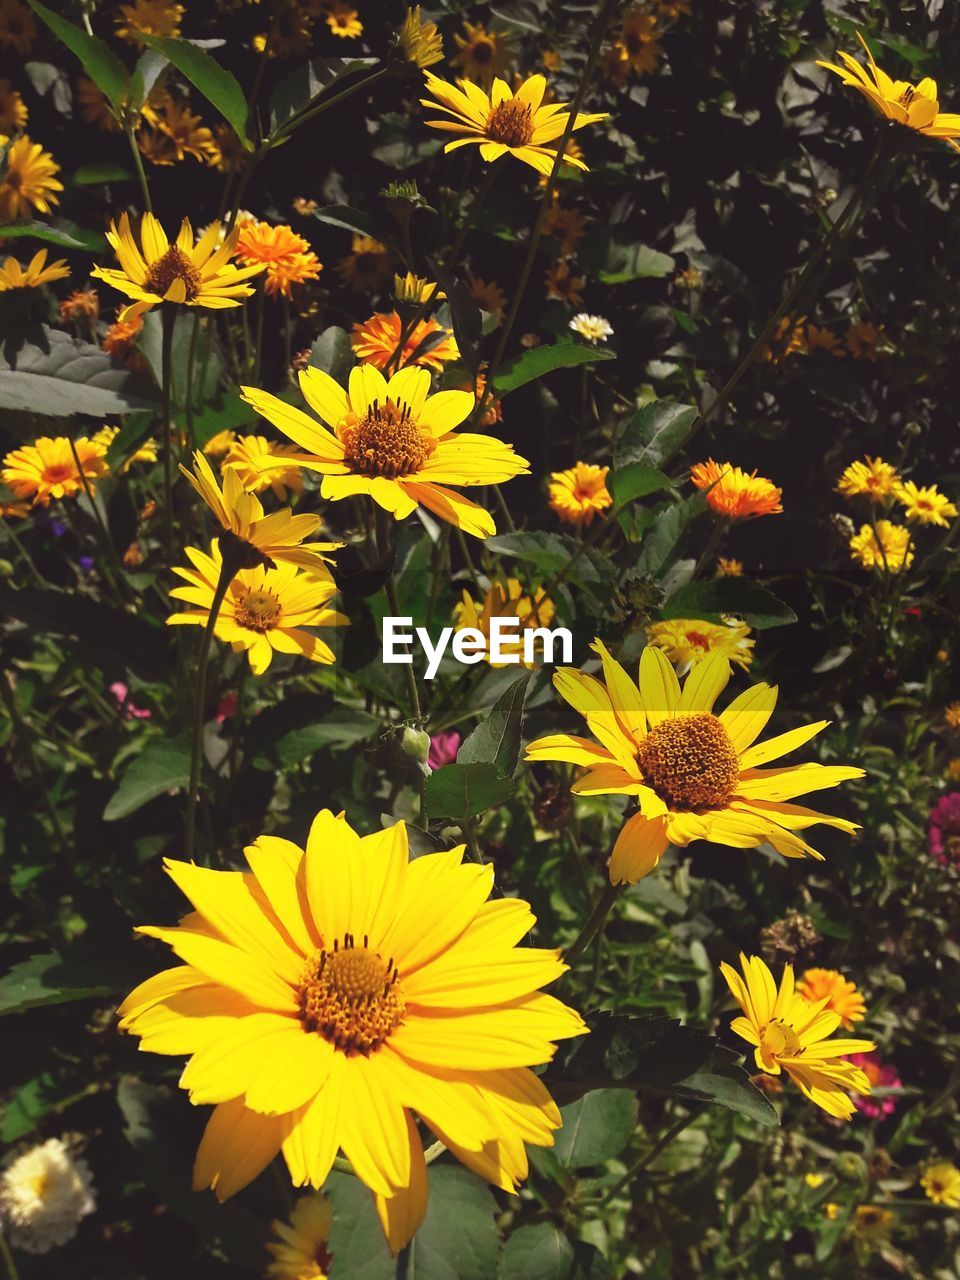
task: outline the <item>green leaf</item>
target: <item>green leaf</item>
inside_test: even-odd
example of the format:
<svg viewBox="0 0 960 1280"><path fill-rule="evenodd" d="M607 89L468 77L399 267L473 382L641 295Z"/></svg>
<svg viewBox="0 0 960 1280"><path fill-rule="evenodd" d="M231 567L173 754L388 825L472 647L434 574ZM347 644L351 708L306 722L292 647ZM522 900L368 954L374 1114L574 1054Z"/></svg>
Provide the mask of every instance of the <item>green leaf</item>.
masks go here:
<svg viewBox="0 0 960 1280"><path fill-rule="evenodd" d="M635 566L638 572L662 576L670 566L679 548L680 543L688 527L707 507L702 493L697 493L658 512L653 527L644 540L641 553Z"/></svg>
<svg viewBox="0 0 960 1280"><path fill-rule="evenodd" d="M85 166L75 172L72 176L73 185L82 186L93 185L132 180L135 176L127 170L117 165L109 163L100 163Z"/></svg>
<svg viewBox="0 0 960 1280"><path fill-rule="evenodd" d="M154 419L152 414L137 414L128 415L119 432L108 448L106 456L107 465L111 472L115 473L149 436L153 427Z"/></svg>
<svg viewBox="0 0 960 1280"><path fill-rule="evenodd" d="M545 1222L520 1227L509 1236L501 1257L497 1280L613 1280L613 1272L598 1250L582 1242L573 1243L552 1223Z"/></svg>
<svg viewBox="0 0 960 1280"><path fill-rule="evenodd" d="M0 354L0 409L21 410L27 407L35 414L55 418L67 418L79 414L100 418L137 409L156 409L157 391L138 374L115 366L108 355L98 347L74 338L62 331L44 327L43 332L48 350L28 341L10 356Z"/></svg>
<svg viewBox="0 0 960 1280"><path fill-rule="evenodd" d="M597 272L597 279L603 284L618 284L642 278L661 278L671 273L675 267L674 259L670 256L642 244L633 244L623 245L611 242L606 267Z"/></svg>
<svg viewBox="0 0 960 1280"><path fill-rule="evenodd" d="M128 109L139 112L148 100L158 81L169 64L168 60L163 54L148 48L143 53L136 64L130 82L128 93Z"/></svg>
<svg viewBox="0 0 960 1280"><path fill-rule="evenodd" d="M312 105L321 96L341 80L357 72L369 70L379 65L379 60L374 58L325 58L311 60L298 68L277 85L271 95L269 107L269 127L271 136Z"/></svg>
<svg viewBox="0 0 960 1280"><path fill-rule="evenodd" d="M669 1091L682 1097L711 1102L737 1112L766 1127L775 1127L781 1123L776 1109L764 1093L751 1083L749 1075L744 1068L732 1062L719 1058L687 1077L676 1082Z"/></svg>
<svg viewBox="0 0 960 1280"><path fill-rule="evenodd" d="M127 71L122 61L104 42L50 10L38 0L28 0L32 9L53 32L79 59L85 72L104 94L118 113L122 110L129 80Z"/></svg>
<svg viewBox="0 0 960 1280"><path fill-rule="evenodd" d="M85 230L66 220L61 219L50 223L32 220L2 225L2 235L4 239L27 237L47 242L61 248L83 250L94 253L98 253L105 249L107 243L104 237L97 232Z"/></svg>
<svg viewBox="0 0 960 1280"><path fill-rule="evenodd" d="M196 446L202 449L207 442L222 431L252 426L257 420L257 412L234 392L225 392L221 400L206 404L203 409L193 414L193 429ZM186 412L181 410L177 412L176 419L179 426L186 428ZM219 357L210 360L210 365L214 366L218 375L221 368Z"/></svg>
<svg viewBox="0 0 960 1280"><path fill-rule="evenodd" d="M112 966L100 965L70 957L69 961L59 954L53 952L35 955L13 967L0 981L0 1016L21 1012L35 1007L67 1003L72 1001L110 995L123 987L127 978Z"/></svg>
<svg viewBox="0 0 960 1280"><path fill-rule="evenodd" d="M194 353L193 392L195 402L203 403L215 396L219 389L223 365L220 348L210 330L205 334L198 332ZM174 320L172 347L172 401L179 410L186 405L190 347L194 328L200 317L195 310L191 313L180 309ZM138 345L152 372L157 385L162 385L162 320L159 307L144 314L143 326ZM246 420L252 420L256 415L251 406L246 406ZM205 376L202 388L199 381L205 364ZM210 341L209 355L204 360L206 344Z"/></svg>
<svg viewBox="0 0 960 1280"><path fill-rule="evenodd" d="M0 1127L0 1143L9 1144L34 1131L40 1121L58 1101L56 1083L52 1075L45 1073L32 1079L17 1089L4 1107Z"/></svg>
<svg viewBox="0 0 960 1280"><path fill-rule="evenodd" d="M689 618L708 619L724 614L734 614L741 617L751 626L759 630L794 623L798 618L793 610L758 582L742 577L724 577L689 582L672 594L663 607L661 615L665 618Z"/></svg>
<svg viewBox="0 0 960 1280"><path fill-rule="evenodd" d="M397 1269L385 1240L374 1206L373 1198L362 1182L354 1176L333 1170L324 1183L324 1191L331 1203L333 1219L329 1239L329 1253L335 1257L343 1275L351 1280L395 1280ZM431 1189L436 1169L435 1165L431 1170Z"/></svg>
<svg viewBox="0 0 960 1280"><path fill-rule="evenodd" d="M623 424L614 454L614 465L617 471L629 464L640 463L659 468L671 459L684 444L699 413L695 407L684 405L668 400L656 400L640 408Z"/></svg>
<svg viewBox="0 0 960 1280"><path fill-rule="evenodd" d="M322 222L361 235L380 240L382 236L370 214L364 211L345 206L325 206L314 211L313 216Z"/></svg>
<svg viewBox="0 0 960 1280"><path fill-rule="evenodd" d="M486 545L491 550L533 563L541 574L548 577L566 568L576 554L576 558L567 580L578 585L599 584L609 579L609 561L591 548L584 550L579 542L567 535L537 531L528 533L504 534L488 539Z"/></svg>
<svg viewBox="0 0 960 1280"><path fill-rule="evenodd" d="M248 108L243 89L232 73L224 68L205 50L186 40L141 33L141 38L147 46L163 56L180 71L219 112L234 129L246 150L253 151L253 145L248 136L247 127Z"/></svg>
<svg viewBox="0 0 960 1280"><path fill-rule="evenodd" d="M488 715L479 723L462 743L457 756L458 764L491 763L504 777L513 777L519 761L524 701L531 675L528 671L508 687Z"/></svg>
<svg viewBox="0 0 960 1280"><path fill-rule="evenodd" d="M356 362L349 334L339 326L328 326L313 343L308 362L309 366L321 369L342 385L346 386L350 370Z"/></svg>
<svg viewBox="0 0 960 1280"><path fill-rule="evenodd" d="M554 1154L564 1167L576 1169L603 1163L618 1156L627 1145L636 1125L637 1103L635 1095L627 1089L600 1089L591 1091L575 1102L561 1109L563 1126L556 1136Z"/></svg>
<svg viewBox="0 0 960 1280"><path fill-rule="evenodd" d="M495 380L495 390L498 395L504 395L559 368L564 368L616 359L616 353L608 348L587 346L572 342L562 342L551 345L544 345L525 351L506 364L498 373Z"/></svg>
<svg viewBox="0 0 960 1280"><path fill-rule="evenodd" d="M631 502L657 491L672 489L672 481L660 469L640 463L630 463L610 475L608 486L614 499L614 512L618 511Z"/></svg>
<svg viewBox="0 0 960 1280"><path fill-rule="evenodd" d="M500 1244L500 1238L495 1219L498 1207L488 1186L469 1171L456 1164L433 1165L430 1170L430 1197L425 1220L411 1243L408 1275L420 1280L488 1280L495 1275Z"/></svg>
<svg viewBox="0 0 960 1280"><path fill-rule="evenodd" d="M257 735L258 750L252 761L254 768L270 770L293 768L326 746L335 751L353 747L371 737L379 728L381 723L379 719L360 709L337 708L319 721L292 730L265 747Z"/></svg>
<svg viewBox="0 0 960 1280"><path fill-rule="evenodd" d="M127 767L118 787L103 812L103 821L115 821L126 817L156 797L166 792L184 790L189 782L190 747L186 740L152 738Z"/></svg>
<svg viewBox="0 0 960 1280"><path fill-rule="evenodd" d="M468 819L495 805L503 803L513 795L514 783L501 774L494 764L488 763L455 763L436 770L424 782L424 798L431 817L446 817L458 819Z"/></svg>

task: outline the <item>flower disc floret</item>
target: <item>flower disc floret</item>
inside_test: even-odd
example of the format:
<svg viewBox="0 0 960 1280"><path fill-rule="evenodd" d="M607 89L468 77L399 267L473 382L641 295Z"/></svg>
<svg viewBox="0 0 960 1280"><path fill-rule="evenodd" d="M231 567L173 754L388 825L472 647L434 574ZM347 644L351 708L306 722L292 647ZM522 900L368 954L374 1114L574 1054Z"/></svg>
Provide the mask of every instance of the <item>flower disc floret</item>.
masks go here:
<svg viewBox="0 0 960 1280"><path fill-rule="evenodd" d="M651 730L638 749L638 761L650 786L675 808L691 810L723 805L730 799L739 778L738 756L723 725L717 717L709 713L674 717L663 722Z"/></svg>
<svg viewBox="0 0 960 1280"><path fill-rule="evenodd" d="M341 943L336 939L331 950L319 949L306 965L298 994L301 1021L308 1030L315 1031L347 1055L358 1054L368 1055L387 1041L391 1034L403 1021L406 1003L398 981L399 973L391 958L385 962L376 950L370 949L366 936L361 946L356 945L352 934L347 933Z"/></svg>

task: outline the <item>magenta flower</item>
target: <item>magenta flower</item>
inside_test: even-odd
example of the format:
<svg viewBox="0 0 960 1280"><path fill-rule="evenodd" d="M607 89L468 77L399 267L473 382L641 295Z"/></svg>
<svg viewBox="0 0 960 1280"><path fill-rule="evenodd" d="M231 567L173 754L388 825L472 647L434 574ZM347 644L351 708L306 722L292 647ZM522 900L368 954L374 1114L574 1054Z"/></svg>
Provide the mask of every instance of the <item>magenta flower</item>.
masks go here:
<svg viewBox="0 0 960 1280"><path fill-rule="evenodd" d="M439 732L431 736L427 763L431 770L435 770L445 765L455 762L461 739L460 733L455 730Z"/></svg>
<svg viewBox="0 0 960 1280"><path fill-rule="evenodd" d="M960 865L960 792L952 792L941 797L929 814L929 853L945 867L951 864Z"/></svg>
<svg viewBox="0 0 960 1280"><path fill-rule="evenodd" d="M849 1054L848 1061L852 1064L861 1068L867 1076L872 1086L884 1088L901 1088L902 1082L895 1067L880 1062L875 1053ZM882 1119L892 1114L897 1108L898 1100L892 1096L876 1097L854 1094L852 1100L857 1110L872 1119Z"/></svg>
<svg viewBox="0 0 960 1280"><path fill-rule="evenodd" d="M121 681L116 681L109 686L109 691L114 698L118 707L122 712L125 719L150 719L153 713L148 709L140 708L134 705L129 699L129 687Z"/></svg>

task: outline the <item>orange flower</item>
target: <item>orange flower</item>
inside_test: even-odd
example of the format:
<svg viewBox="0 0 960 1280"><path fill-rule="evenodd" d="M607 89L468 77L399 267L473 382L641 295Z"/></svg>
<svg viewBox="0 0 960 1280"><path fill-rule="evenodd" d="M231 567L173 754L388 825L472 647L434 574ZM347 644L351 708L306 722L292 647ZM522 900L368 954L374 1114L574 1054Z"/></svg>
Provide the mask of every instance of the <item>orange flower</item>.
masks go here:
<svg viewBox="0 0 960 1280"><path fill-rule="evenodd" d="M579 307L583 301L580 291L584 283L584 277L572 275L570 264L563 260L552 265L548 270L545 277L548 297L560 300L573 307Z"/></svg>
<svg viewBox="0 0 960 1280"><path fill-rule="evenodd" d="M405 340L401 357L396 367L401 368L407 365L419 365L441 371L444 364L459 357L459 351L452 333L430 318L417 323ZM353 325L352 344L359 361L384 369L390 361L401 337L401 320L397 311L389 313L376 313L365 322ZM424 346L429 340L432 345Z"/></svg>
<svg viewBox="0 0 960 1280"><path fill-rule="evenodd" d="M821 968L813 968L805 971L797 982L797 990L810 1004L820 1004L824 1001L823 1007L839 1016L841 1026L849 1031L855 1022L862 1020L866 1015L866 1006L862 995L854 983L846 979L838 971Z"/></svg>
<svg viewBox="0 0 960 1280"><path fill-rule="evenodd" d="M82 318L88 318L94 321L99 317L99 298L95 289L75 290L65 299L60 302L60 321L76 320Z"/></svg>
<svg viewBox="0 0 960 1280"><path fill-rule="evenodd" d="M291 298L293 286L318 277L322 266L306 239L292 231L289 225L272 226L264 221L244 224L240 232L236 253L245 265L264 264L266 268L265 277L265 291L272 296L279 294L287 298Z"/></svg>
<svg viewBox="0 0 960 1280"><path fill-rule="evenodd" d="M695 464L691 470L691 481L698 490L705 491L706 501L714 512L728 520L739 520L782 512L781 497L783 492L766 478L758 476L756 471L749 474L727 462L720 463L710 460Z"/></svg>

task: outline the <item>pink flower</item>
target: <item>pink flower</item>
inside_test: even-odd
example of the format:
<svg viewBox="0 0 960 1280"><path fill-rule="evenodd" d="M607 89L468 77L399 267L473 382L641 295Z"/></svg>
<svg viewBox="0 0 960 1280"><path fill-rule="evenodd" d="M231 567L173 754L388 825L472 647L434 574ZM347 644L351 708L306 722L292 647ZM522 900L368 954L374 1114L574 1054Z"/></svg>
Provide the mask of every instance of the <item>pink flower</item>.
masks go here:
<svg viewBox="0 0 960 1280"><path fill-rule="evenodd" d="M150 719L153 713L148 709L136 707L128 698L129 692L128 686L119 680L109 685L109 691L114 698L118 707L123 713L125 719Z"/></svg>
<svg viewBox="0 0 960 1280"><path fill-rule="evenodd" d="M461 739L460 733L454 730L440 732L431 736L429 753L427 762L430 769L435 770L445 765L455 762Z"/></svg>
<svg viewBox="0 0 960 1280"><path fill-rule="evenodd" d="M232 691L225 694L220 700L215 720L217 724L222 726L226 720L232 718L236 713L238 702L238 697L236 691Z"/></svg>
<svg viewBox="0 0 960 1280"><path fill-rule="evenodd" d="M869 1079L871 1086L885 1088L902 1088L902 1082L895 1067L880 1062L875 1053L848 1055L848 1061L863 1070ZM873 1097L866 1095L853 1094L852 1099L857 1110L872 1119L884 1119L896 1110L898 1102L894 1096Z"/></svg>
<svg viewBox="0 0 960 1280"><path fill-rule="evenodd" d="M929 815L929 849L931 856L938 860L942 866L947 866L951 863L960 866L960 792L951 792L940 799Z"/></svg>

